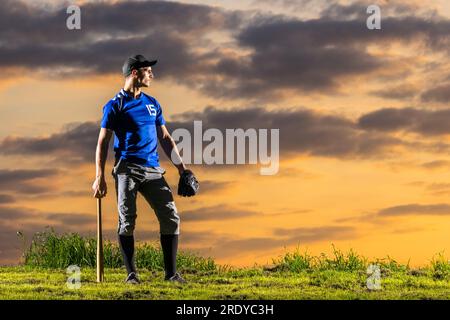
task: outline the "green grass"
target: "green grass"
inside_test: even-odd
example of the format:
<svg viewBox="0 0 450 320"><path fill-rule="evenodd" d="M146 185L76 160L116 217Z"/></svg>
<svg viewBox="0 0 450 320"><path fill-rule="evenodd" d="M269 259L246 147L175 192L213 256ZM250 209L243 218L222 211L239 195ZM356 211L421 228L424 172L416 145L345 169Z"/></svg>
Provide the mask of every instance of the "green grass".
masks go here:
<svg viewBox="0 0 450 320"><path fill-rule="evenodd" d="M136 286L123 283L125 276L117 246L113 243L107 243L105 278L104 283L96 283L95 262L95 240L81 237L75 234L58 235L53 232L46 232L36 236L24 255L25 264L17 267L0 267L0 299L198 299L302 299L450 299L450 265L443 253L435 256L426 267L413 269L390 258L370 260L353 251L343 252L334 247L331 257L324 254L317 256L298 250L289 252L274 260L271 266L256 266L249 268L236 268L218 265L210 258L206 258L187 252L180 252L178 263L179 269L189 283L182 285L163 281L162 257L158 245L142 244L138 246L137 262L142 283ZM78 289L70 289L66 283L69 276L66 272L67 265L77 264L81 269L80 281L82 286ZM380 269L381 290L369 290L366 284L368 276L367 269L371 265L377 265Z"/></svg>
<svg viewBox="0 0 450 320"><path fill-rule="evenodd" d="M89 267L94 268L96 265L96 239L91 237L83 237L75 233L71 233L59 235L52 230L46 230L46 231L35 234L29 247L24 253L24 264L31 267L56 268L66 268L70 265L76 265L80 267ZM162 252L157 244L138 243L136 247L136 261L138 268L144 268L152 270L163 270L163 257ZM178 264L181 268L207 271L216 270L217 266L213 259L201 257L190 252L181 251L178 256ZM105 241L103 246L104 250L104 265L108 268L119 268L123 266L120 250L117 244L109 241Z"/></svg>
<svg viewBox="0 0 450 320"><path fill-rule="evenodd" d="M0 267L0 299L153 299L263 299L428 299L450 299L450 286L449 279L436 279L425 273L414 274L401 272L393 272L381 278L381 290L372 291L366 288L366 273L360 271L316 270L308 272L271 271L261 268L220 271L183 271L183 276L188 280L188 284L180 285L163 281L163 272L140 269L140 276L143 281L140 285L135 286L122 283L125 276L123 269L105 269L105 282L95 283L95 268L81 268L81 287L77 289L69 289L66 284L68 276L65 270L22 266L20 267Z"/></svg>

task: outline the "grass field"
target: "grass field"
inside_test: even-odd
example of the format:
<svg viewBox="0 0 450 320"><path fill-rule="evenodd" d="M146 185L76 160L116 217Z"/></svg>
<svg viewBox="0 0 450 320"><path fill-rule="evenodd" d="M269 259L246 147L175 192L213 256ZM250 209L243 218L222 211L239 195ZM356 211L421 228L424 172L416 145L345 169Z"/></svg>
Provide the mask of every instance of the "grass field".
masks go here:
<svg viewBox="0 0 450 320"><path fill-rule="evenodd" d="M189 252L180 252L178 262L179 268L188 283L182 285L163 281L162 255L158 247L146 244L137 247L137 260L142 283L138 285L129 285L124 283L125 273L121 263L118 248L112 243L106 243L105 268L105 282L96 284L95 263L95 240L83 238L75 234L59 235L49 232L36 235L31 246L24 254L24 264L16 267L0 267L0 299L236 299L240 300L255 299L450 299L450 264L442 254L434 257L429 265L421 268L412 269L389 258L370 261L352 251L345 253L335 248L332 256L311 256L307 252L295 251L273 260L273 265L238 269L216 264L212 259L201 257ZM66 285L69 275L65 269L70 265L78 265L80 269L80 286L77 290ZM367 281L378 274L368 274L371 265L375 265L379 273L379 288L368 289Z"/></svg>

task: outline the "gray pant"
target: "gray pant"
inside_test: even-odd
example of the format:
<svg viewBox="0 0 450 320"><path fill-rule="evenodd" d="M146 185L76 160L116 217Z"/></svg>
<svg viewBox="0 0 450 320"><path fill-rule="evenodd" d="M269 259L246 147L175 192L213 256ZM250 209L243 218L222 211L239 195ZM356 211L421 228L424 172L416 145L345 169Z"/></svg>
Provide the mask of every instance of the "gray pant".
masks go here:
<svg viewBox="0 0 450 320"><path fill-rule="evenodd" d="M119 235L125 235L129 236L133 235L137 216L136 203L137 193L140 192L153 209L158 219L160 227L160 233L170 235L179 234L179 227L180 221L171 190L163 176L165 170L160 167L146 167L119 159L115 164L112 174L115 179L115 183L119 216L118 231Z"/></svg>

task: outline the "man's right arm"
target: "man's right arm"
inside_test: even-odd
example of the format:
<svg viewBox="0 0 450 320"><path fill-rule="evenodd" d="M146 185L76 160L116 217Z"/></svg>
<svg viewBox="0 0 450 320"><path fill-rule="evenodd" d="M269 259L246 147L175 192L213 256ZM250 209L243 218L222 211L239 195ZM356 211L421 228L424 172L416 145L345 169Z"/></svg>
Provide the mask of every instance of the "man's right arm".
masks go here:
<svg viewBox="0 0 450 320"><path fill-rule="evenodd" d="M94 197L99 198L106 196L107 191L107 187L105 177L105 167L108 151L109 143L114 131L106 128L101 128L96 149L96 178L92 186L94 193Z"/></svg>

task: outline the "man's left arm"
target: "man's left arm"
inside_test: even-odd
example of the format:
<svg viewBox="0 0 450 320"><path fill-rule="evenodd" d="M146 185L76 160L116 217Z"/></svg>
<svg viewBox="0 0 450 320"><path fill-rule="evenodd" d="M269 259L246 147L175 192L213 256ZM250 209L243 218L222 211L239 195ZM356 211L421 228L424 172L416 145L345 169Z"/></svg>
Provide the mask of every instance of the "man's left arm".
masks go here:
<svg viewBox="0 0 450 320"><path fill-rule="evenodd" d="M178 170L180 175L181 175L186 168L179 153L179 151L175 142L168 131L165 125L161 125L156 127L157 129L157 133L158 139L164 151L167 156Z"/></svg>

